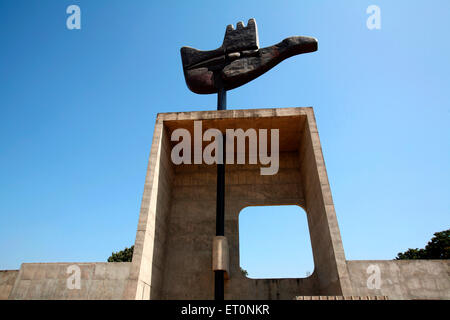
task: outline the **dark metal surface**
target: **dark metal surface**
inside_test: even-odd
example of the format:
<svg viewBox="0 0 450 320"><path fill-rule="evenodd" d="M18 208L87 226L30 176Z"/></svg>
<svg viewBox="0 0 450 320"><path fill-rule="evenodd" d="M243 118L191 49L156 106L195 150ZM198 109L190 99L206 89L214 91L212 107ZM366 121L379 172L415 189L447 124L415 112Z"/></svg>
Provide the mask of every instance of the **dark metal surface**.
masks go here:
<svg viewBox="0 0 450 320"><path fill-rule="evenodd" d="M224 271L218 270L219 271L215 271L215 285L214 289L215 291L214 296L214 300L221 301L225 300L224 299Z"/></svg>
<svg viewBox="0 0 450 320"><path fill-rule="evenodd" d="M230 90L248 83L266 72L287 58L297 55L317 51L318 43L316 39L311 37L297 36L290 37L275 45L260 49L255 19L250 19L246 28L240 21L235 30L232 25L228 25L222 46L217 49L209 51L203 51L188 47L181 48L181 54L184 74L187 86L195 93L204 94L217 93L222 86L226 90Z"/></svg>
<svg viewBox="0 0 450 320"><path fill-rule="evenodd" d="M224 232L225 204L225 163L217 164L217 185L216 208L216 236L225 236Z"/></svg>
<svg viewBox="0 0 450 320"><path fill-rule="evenodd" d="M218 95L217 110L225 110L227 109L226 104L226 91L222 86L220 89L219 87Z"/></svg>
<svg viewBox="0 0 450 320"><path fill-rule="evenodd" d="M222 164L217 164L217 182L216 205L216 236L225 236L225 136L223 136L223 147L222 156L224 160ZM220 301L224 300L224 271L217 270L215 273L215 299ZM217 110L226 110L226 91L222 86L218 92L218 97Z"/></svg>

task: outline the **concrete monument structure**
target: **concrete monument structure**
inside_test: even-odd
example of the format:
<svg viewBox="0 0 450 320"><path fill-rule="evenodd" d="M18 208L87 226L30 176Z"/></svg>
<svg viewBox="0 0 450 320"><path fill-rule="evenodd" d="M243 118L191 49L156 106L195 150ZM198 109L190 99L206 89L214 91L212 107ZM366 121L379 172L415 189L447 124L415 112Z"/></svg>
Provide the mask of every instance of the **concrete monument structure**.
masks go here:
<svg viewBox="0 0 450 320"><path fill-rule="evenodd" d="M0 271L0 299L210 299L214 298L213 241L215 234L215 193L216 175L215 166L203 164L173 165L170 156L173 143L170 138L174 128L184 128L193 131L193 121L202 120L204 130L213 127L222 130L229 128L280 128L280 161L278 174L260 176L260 165L227 165L226 177L226 234L229 250L229 267L224 289L226 299L340 299L351 297L355 299L386 296L390 299L450 299L450 262L446 260L424 260L348 261L345 257L314 115L312 108L283 108L277 109L234 110L158 114L156 121L135 243L132 263L64 263L22 264L20 270ZM238 215L243 208L251 205L300 205L307 214L315 267L311 276L299 279L249 279L240 272ZM71 275L66 272L71 265L77 265L81 270L81 285L79 289L70 289L67 283ZM381 272L379 288L371 288L367 283L371 274L366 271L375 264Z"/></svg>
<svg viewBox="0 0 450 320"><path fill-rule="evenodd" d="M225 298L277 298L288 299L296 295L350 295L351 286L346 267L346 263L312 109L307 108L214 111L172 114L159 114L155 130L152 151L156 152L150 160L149 168L140 217L132 271L136 276L137 292L142 287L143 296L168 299L211 298L213 280L211 270L212 249L215 227L215 165L173 165L170 156L172 131L178 128L185 128L192 132L195 120L202 120L204 131L209 128L228 129L280 129L280 167L277 175L261 176L259 165L226 165L225 234L229 242L229 279L225 283ZM249 205L301 205L307 212L316 269L311 277L299 280L295 279L280 281L246 279L240 272L238 219L240 211ZM146 245L149 240L153 244Z"/></svg>
<svg viewBox="0 0 450 320"><path fill-rule="evenodd" d="M289 108L238 110L226 110L226 91L240 86L254 79L289 57L317 50L317 40L309 37L289 37L276 45L260 49L255 20L251 19L246 27L239 22L236 29L228 25L222 46L215 50L203 51L183 46L181 53L186 84L194 93L218 93L218 111L162 113L157 116L142 200L132 262L120 263L80 263L22 264L20 270L0 271L0 299L278 299L450 299L450 264L449 260L433 261L346 261L324 161L313 108ZM315 267L314 272L308 278L292 279L249 279L241 273L239 259L239 212L249 206L267 206L272 205L297 205L306 210ZM192 163L175 164L171 155L174 145L172 134L180 128L194 137L196 121L202 122L201 136L209 129L216 129L220 138L230 129L278 130L278 171L272 175L261 175L260 164L216 164ZM374 286L371 282L371 269L378 272ZM243 150L234 149L230 152L235 156ZM243 153L248 154L250 142Z"/></svg>
<svg viewBox="0 0 450 320"><path fill-rule="evenodd" d="M214 50L204 51L189 47L182 47L180 51L185 80L188 87L193 93L203 94L218 93L217 110L226 110L226 92L241 86L257 78L284 60L296 55L317 51L318 43L315 38L302 36L292 36L275 45L263 48L259 48L259 37L255 19L250 19L245 27L242 21L237 23L236 28L232 25L227 26L222 46ZM229 266L217 262L228 262L228 256L219 257L216 253L227 254L227 239L225 235L225 163L217 162L216 199L216 237L214 241L217 246L213 255L215 260L214 299L220 301L225 299L225 277Z"/></svg>

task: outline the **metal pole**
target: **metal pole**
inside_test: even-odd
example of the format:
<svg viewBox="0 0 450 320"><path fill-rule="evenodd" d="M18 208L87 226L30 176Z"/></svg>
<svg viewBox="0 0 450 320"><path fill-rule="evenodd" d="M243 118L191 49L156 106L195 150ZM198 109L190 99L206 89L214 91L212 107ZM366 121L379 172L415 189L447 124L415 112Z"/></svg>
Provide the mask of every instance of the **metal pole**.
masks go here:
<svg viewBox="0 0 450 320"><path fill-rule="evenodd" d="M222 87L220 87L218 91L218 95L217 108L219 110L225 110L227 109L226 102L226 90Z"/></svg>
<svg viewBox="0 0 450 320"><path fill-rule="evenodd" d="M225 222L225 154L225 135L223 135L223 164L217 164L217 187L216 210L216 236L224 236ZM224 300L224 271L220 270L215 270L215 300L222 301ZM226 90L221 86L218 91L217 110L226 110Z"/></svg>

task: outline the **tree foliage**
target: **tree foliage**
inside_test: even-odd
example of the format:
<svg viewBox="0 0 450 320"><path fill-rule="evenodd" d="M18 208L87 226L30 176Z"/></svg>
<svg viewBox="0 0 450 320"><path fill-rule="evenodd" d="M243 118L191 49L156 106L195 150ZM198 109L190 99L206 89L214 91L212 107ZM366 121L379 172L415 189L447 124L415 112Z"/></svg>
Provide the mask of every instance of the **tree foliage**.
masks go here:
<svg viewBox="0 0 450 320"><path fill-rule="evenodd" d="M131 262L132 260L133 253L134 249L134 245L129 248L125 248L124 250L116 252L113 252L111 256L109 257L107 261L110 262Z"/></svg>
<svg viewBox="0 0 450 320"><path fill-rule="evenodd" d="M411 248L406 251L402 253L398 253L396 260L415 259L450 259L450 229L440 232L434 233L434 236L423 249L417 249L419 248L411 249Z"/></svg>

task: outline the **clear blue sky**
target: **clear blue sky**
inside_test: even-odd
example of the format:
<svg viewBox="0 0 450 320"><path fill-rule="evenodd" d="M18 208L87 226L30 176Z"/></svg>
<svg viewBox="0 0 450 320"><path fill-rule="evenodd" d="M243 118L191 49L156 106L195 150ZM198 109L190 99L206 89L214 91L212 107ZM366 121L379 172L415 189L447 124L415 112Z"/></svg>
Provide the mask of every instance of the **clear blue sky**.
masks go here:
<svg viewBox="0 0 450 320"><path fill-rule="evenodd" d="M450 228L450 41L450 4L449 0L417 1L348 0L344 1L216 1L78 0L0 0L0 269L18 269L21 262L105 261L111 252L133 245L156 113L160 112L206 110L215 109L216 97L192 94L185 86L178 49L185 44L206 50L218 47L222 41L226 25L254 17L258 23L261 47L271 45L290 35L307 35L319 38L319 52L290 59L246 86L228 93L229 109L314 106L340 228L347 259L390 259L410 247L423 247L435 232ZM303 275L312 268L306 252L280 259L278 266L259 262L255 240L264 236L254 227L247 232L249 240L242 244L242 265L254 276ZM66 29L66 8L72 4L80 5L82 12L82 30ZM381 6L382 30L368 30L366 8L372 4ZM281 224L272 237L294 244L307 236L289 235ZM266 210L261 213L267 226L283 223L274 213ZM249 214L241 218L242 227L250 228ZM285 257L289 251L279 245L278 249ZM299 214L299 223L306 224L306 219Z"/></svg>

